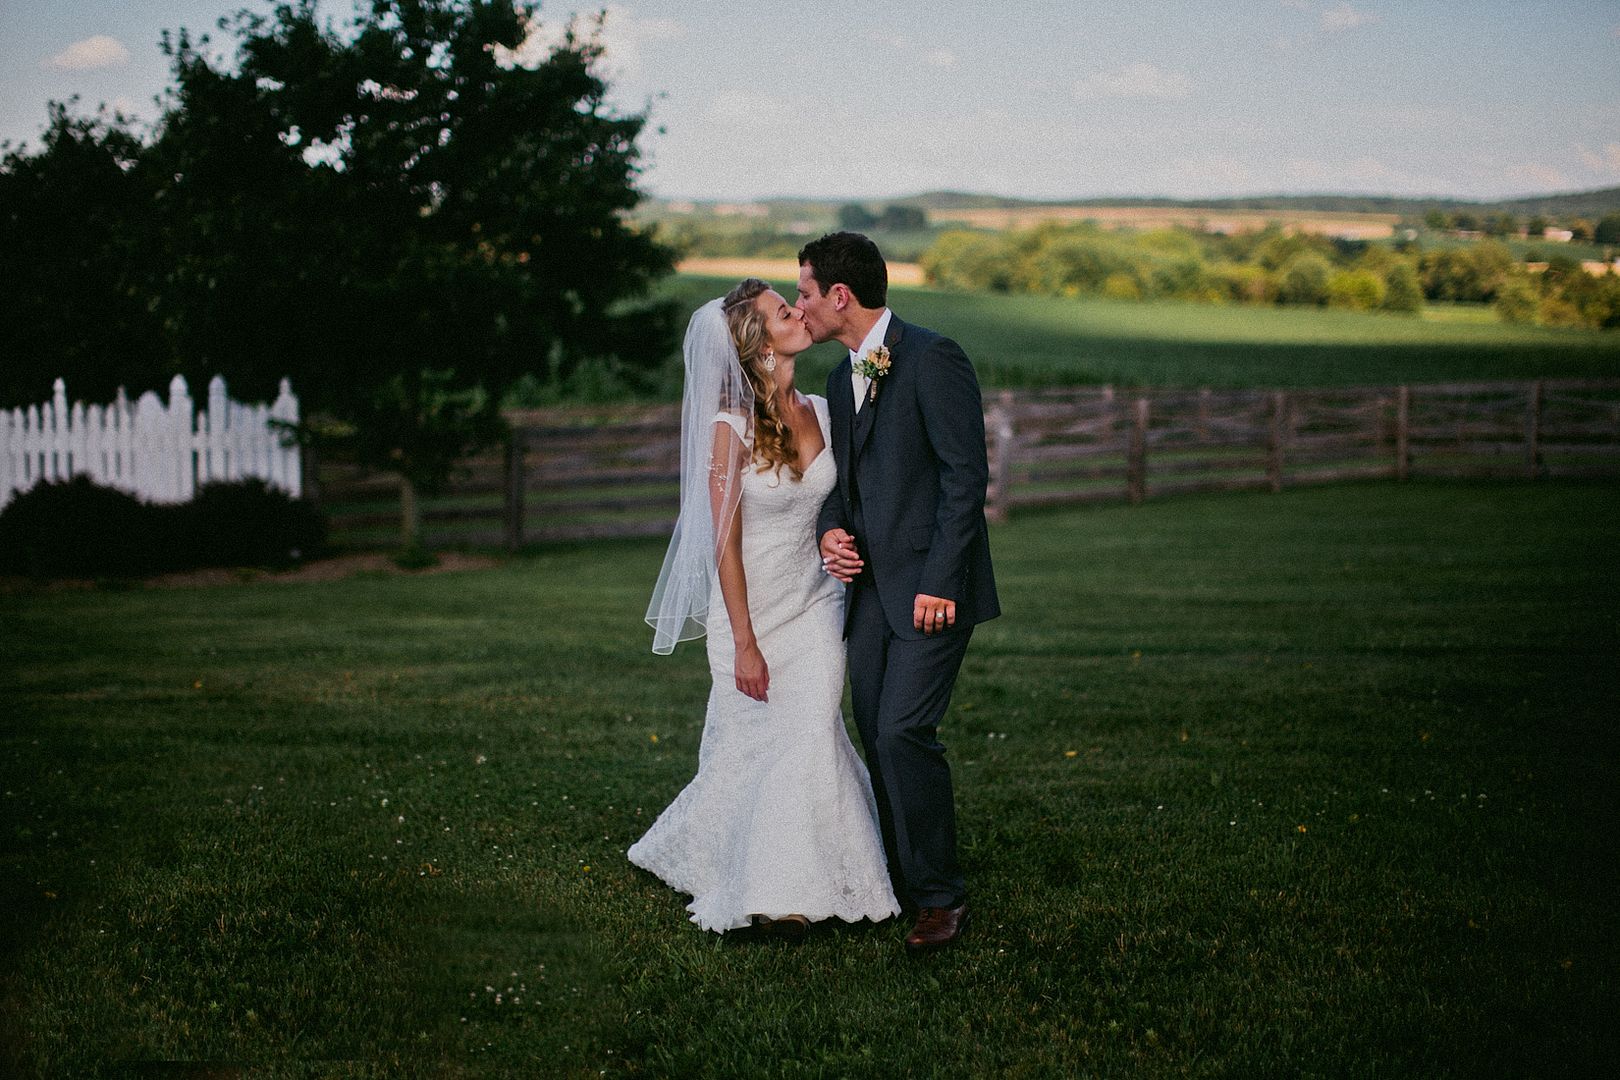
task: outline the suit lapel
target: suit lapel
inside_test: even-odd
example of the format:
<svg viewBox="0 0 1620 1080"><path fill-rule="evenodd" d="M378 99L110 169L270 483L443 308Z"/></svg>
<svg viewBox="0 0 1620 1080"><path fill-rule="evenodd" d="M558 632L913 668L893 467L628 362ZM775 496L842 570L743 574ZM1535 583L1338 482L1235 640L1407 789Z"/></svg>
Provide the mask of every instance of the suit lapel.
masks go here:
<svg viewBox="0 0 1620 1080"><path fill-rule="evenodd" d="M891 312L890 322L884 337L884 345L890 349L891 363L890 373L877 381L878 391L876 398L866 402L858 413L854 413L853 450L852 456L858 456L863 450L876 423L878 407L884 398L884 388L881 384L893 378L900 361L898 348L903 338L904 323ZM851 404L853 409L853 388L851 388Z"/></svg>
<svg viewBox="0 0 1620 1080"><path fill-rule="evenodd" d="M853 444L852 431L854 414L852 389L850 375L852 366L847 357L835 370L829 407L835 462L839 475L839 481L845 493L849 492L849 475L852 463L852 452Z"/></svg>

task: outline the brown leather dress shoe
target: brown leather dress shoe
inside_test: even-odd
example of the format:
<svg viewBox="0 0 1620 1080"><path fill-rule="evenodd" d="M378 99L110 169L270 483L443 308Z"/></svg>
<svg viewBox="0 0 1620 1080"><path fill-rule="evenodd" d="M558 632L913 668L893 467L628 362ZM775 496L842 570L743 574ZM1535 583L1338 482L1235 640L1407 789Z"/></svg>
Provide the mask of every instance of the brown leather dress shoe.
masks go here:
<svg viewBox="0 0 1620 1080"><path fill-rule="evenodd" d="M952 943L959 938L967 920L967 904L952 908L924 907L920 909L915 926L905 940L905 946L908 952L915 954L928 952Z"/></svg>

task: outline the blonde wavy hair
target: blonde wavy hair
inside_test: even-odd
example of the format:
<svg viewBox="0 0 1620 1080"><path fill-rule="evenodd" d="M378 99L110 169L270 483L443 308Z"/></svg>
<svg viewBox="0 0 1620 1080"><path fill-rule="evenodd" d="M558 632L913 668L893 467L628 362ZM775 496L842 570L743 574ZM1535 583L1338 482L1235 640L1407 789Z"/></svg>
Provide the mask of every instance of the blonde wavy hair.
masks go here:
<svg viewBox="0 0 1620 1080"><path fill-rule="evenodd" d="M788 467L794 480L803 479L790 429L781 418L774 376L763 369L762 362L769 343L765 317L754 304L759 296L770 289L769 283L756 278L741 280L723 299L722 308L741 362L743 372L753 389L755 403L753 459L759 472L774 470L779 477L783 465Z"/></svg>

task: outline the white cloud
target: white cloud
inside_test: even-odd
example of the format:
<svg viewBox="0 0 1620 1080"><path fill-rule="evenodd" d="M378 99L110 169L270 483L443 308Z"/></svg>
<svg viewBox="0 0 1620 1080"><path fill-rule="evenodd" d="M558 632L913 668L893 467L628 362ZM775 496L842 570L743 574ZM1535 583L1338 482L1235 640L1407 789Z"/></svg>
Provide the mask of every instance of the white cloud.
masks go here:
<svg viewBox="0 0 1620 1080"><path fill-rule="evenodd" d="M1085 101L1103 98L1124 98L1174 100L1187 98L1191 93L1191 84L1185 75L1175 72L1166 72L1151 64L1138 62L1115 71L1093 73L1074 83L1073 92L1077 100Z"/></svg>
<svg viewBox="0 0 1620 1080"><path fill-rule="evenodd" d="M652 42L678 39L685 35L684 27L674 20L656 17L648 18L640 17L617 5L610 5L603 9L599 39L603 51L599 64L602 75L611 83L636 82L644 72L643 46ZM570 23L546 20L537 21L517 49L495 48L497 62L506 66L536 67L565 41L567 31L571 25L580 38L588 38L596 28L595 19L579 19Z"/></svg>
<svg viewBox="0 0 1620 1080"><path fill-rule="evenodd" d="M1280 0L1283 7L1301 11L1308 11L1312 8L1309 0Z"/></svg>
<svg viewBox="0 0 1620 1080"><path fill-rule="evenodd" d="M120 66L128 62L131 55L127 47L115 38L105 35L98 35L72 43L67 49L46 61L48 66L59 70L80 71Z"/></svg>
<svg viewBox="0 0 1620 1080"><path fill-rule="evenodd" d="M929 53L926 59L931 66L942 68L951 68L956 64L955 54L948 49L941 48Z"/></svg>
<svg viewBox="0 0 1620 1080"><path fill-rule="evenodd" d="M1595 153L1583 145L1577 145L1576 149L1589 169L1601 175L1620 175L1620 143L1611 142Z"/></svg>
<svg viewBox="0 0 1620 1080"><path fill-rule="evenodd" d="M1321 26L1332 33L1375 23L1380 20L1378 15L1356 9L1347 1L1323 12L1321 16Z"/></svg>

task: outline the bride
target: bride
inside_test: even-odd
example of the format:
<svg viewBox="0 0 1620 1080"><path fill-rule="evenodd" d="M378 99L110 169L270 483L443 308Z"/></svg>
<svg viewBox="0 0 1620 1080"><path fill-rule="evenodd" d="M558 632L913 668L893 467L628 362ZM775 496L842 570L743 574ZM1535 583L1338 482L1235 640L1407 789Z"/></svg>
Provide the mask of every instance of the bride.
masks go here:
<svg viewBox="0 0 1620 1080"><path fill-rule="evenodd" d="M763 281L749 278L693 314L685 339L680 513L646 618L655 630L653 651L668 654L677 642L706 634L711 686L696 776L628 852L629 860L691 897L691 921L716 933L756 925L796 939L818 919L883 920L900 912L890 884L868 772L848 740L840 710L845 671L842 586L824 572L814 535L817 513L836 480L826 399L800 394L794 387L794 358L812 343L801 314Z"/></svg>

